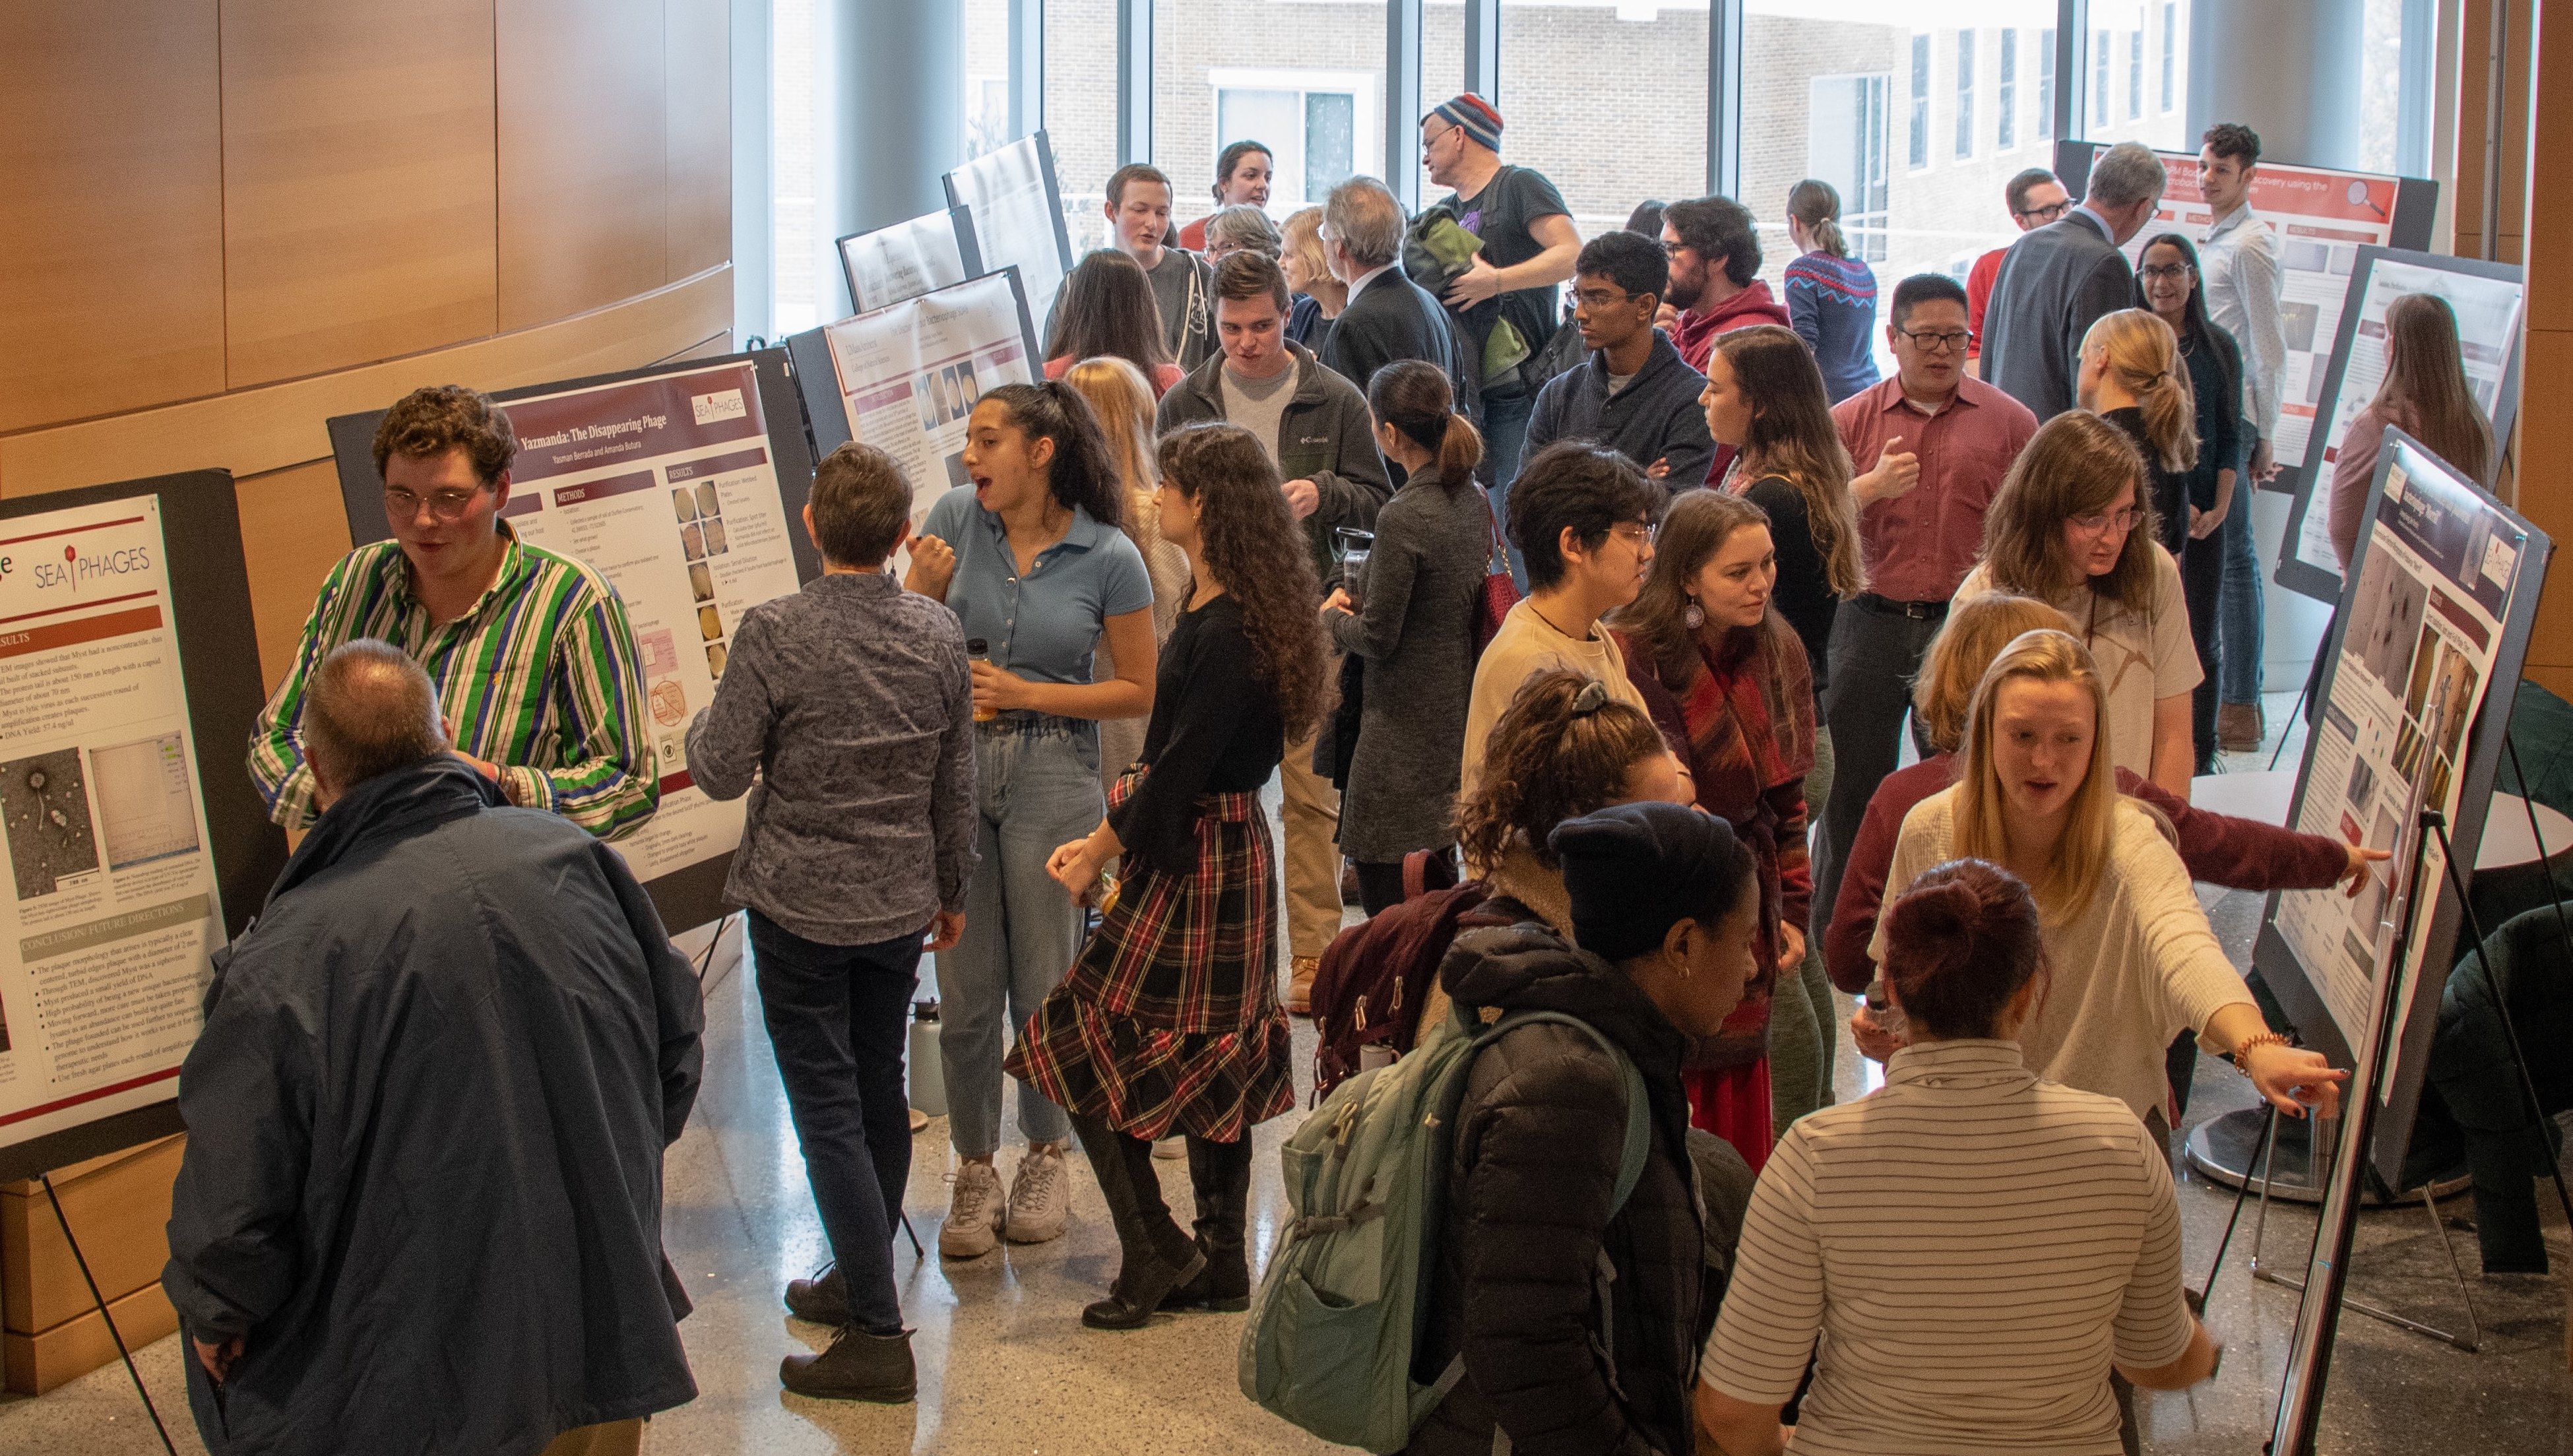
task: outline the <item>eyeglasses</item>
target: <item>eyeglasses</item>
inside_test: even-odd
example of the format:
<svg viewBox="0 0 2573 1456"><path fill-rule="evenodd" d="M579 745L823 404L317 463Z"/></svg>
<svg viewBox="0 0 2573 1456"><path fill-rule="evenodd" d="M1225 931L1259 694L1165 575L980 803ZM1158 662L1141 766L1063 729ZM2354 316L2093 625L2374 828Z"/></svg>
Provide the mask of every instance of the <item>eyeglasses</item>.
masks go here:
<svg viewBox="0 0 2573 1456"><path fill-rule="evenodd" d="M1462 130L1462 128L1452 124L1436 132L1423 136L1421 144L1424 152L1432 148L1443 138Z"/></svg>
<svg viewBox="0 0 2573 1456"><path fill-rule="evenodd" d="M2060 219L2069 209L2071 205L2069 200L2037 209L2016 210L2015 216L2038 223L2050 223Z"/></svg>
<svg viewBox="0 0 2573 1456"><path fill-rule="evenodd" d="M1594 309L1605 309L1638 297L1630 292L1619 290L1584 289L1576 291L1574 296L1577 304Z"/></svg>
<svg viewBox="0 0 2573 1456"><path fill-rule="evenodd" d="M1951 353L1965 350L1971 341L1971 335L1963 331L1933 332L1917 332L1897 330L1898 334L1912 343L1915 348L1927 353Z"/></svg>
<svg viewBox="0 0 2573 1456"><path fill-rule="evenodd" d="M2138 270L2139 277L2147 280L2163 280L2176 281L2188 279L2193 273L2186 263L2144 267Z"/></svg>
<svg viewBox="0 0 2573 1456"><path fill-rule="evenodd" d="M1644 522L1623 522L1611 526L1611 534L1639 547L1649 546L1655 539L1657 528L1652 524Z"/></svg>
<svg viewBox="0 0 2573 1456"><path fill-rule="evenodd" d="M2121 533L2130 531L2142 520L2142 509L2131 507L2115 512L2104 511L2070 516L2070 523L2085 533L2095 535L2114 530Z"/></svg>
<svg viewBox="0 0 2573 1456"><path fill-rule="evenodd" d="M483 486L471 490L443 489L429 492L426 500L431 516L440 521L451 521L461 518ZM384 498L389 517L397 522L416 519L423 503L424 496L406 488L387 487Z"/></svg>

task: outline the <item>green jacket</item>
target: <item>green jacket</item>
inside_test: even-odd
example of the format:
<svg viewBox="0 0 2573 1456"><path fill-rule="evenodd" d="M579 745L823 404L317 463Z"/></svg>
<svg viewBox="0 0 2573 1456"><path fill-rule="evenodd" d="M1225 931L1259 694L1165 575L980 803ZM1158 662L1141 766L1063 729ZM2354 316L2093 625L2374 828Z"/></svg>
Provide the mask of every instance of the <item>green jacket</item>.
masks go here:
<svg viewBox="0 0 2573 1456"><path fill-rule="evenodd" d="M1316 486L1318 506L1303 523L1317 577L1327 591L1336 578L1335 529L1342 527L1371 530L1378 510L1391 496L1390 478L1373 440L1373 423L1367 404L1354 385L1321 364L1309 351L1289 343L1297 370L1293 393L1284 412L1276 452L1283 479L1310 478ZM1156 430L1165 434L1184 426L1226 420L1221 372L1227 361L1219 354L1172 387L1159 403Z"/></svg>

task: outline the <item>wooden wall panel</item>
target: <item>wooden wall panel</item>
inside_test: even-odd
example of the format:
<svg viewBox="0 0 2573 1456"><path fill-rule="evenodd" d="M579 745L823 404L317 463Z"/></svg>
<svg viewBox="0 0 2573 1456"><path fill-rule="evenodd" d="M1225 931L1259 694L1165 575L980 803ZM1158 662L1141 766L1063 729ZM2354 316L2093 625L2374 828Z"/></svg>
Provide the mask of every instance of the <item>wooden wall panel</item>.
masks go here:
<svg viewBox="0 0 2573 1456"><path fill-rule="evenodd" d="M2526 675L2560 695L2573 699L2573 419L2556 403L2573 394L2573 210L2566 207L2561 188L2540 186L2529 196L2524 223L2528 315L2519 415L2515 504L2534 524L2548 533L2557 546L2529 648ZM2530 56L2537 70L2531 126L2539 159L2559 159L2573 147L2573 33L2556 33L2552 49Z"/></svg>
<svg viewBox="0 0 2573 1456"><path fill-rule="evenodd" d="M2462 0L2460 26L2456 175L2452 208L2455 256L2481 258L2485 185L2490 24L2493 0ZM2526 201L2528 70L2532 43L2525 0L2514 0L2505 19L2506 38L2503 74L2502 145L2499 158L2500 209L2496 228L2497 259L2519 263Z"/></svg>
<svg viewBox="0 0 2573 1456"><path fill-rule="evenodd" d="M0 7L0 432L165 402L223 389L222 193L216 0L104 0L76 5L14 0Z"/></svg>
<svg viewBox="0 0 2573 1456"><path fill-rule="evenodd" d="M490 335L497 329L492 15L489 0L445 0L315 6L299 0L222 0L222 48L228 383L235 388L348 366Z"/></svg>
<svg viewBox="0 0 2573 1456"><path fill-rule="evenodd" d="M253 584L253 610L264 688L273 692L292 664L306 616L331 568L352 546L335 461L326 458L236 480L248 576Z"/></svg>
<svg viewBox="0 0 2573 1456"><path fill-rule="evenodd" d="M496 0L494 11L498 164L498 316L501 330L514 330L610 304L667 283L665 24L657 8L638 24L632 0Z"/></svg>
<svg viewBox="0 0 2573 1456"><path fill-rule="evenodd" d="M730 20L726 0L667 0L666 90L667 272L671 279L687 276L730 259L732 220L730 53Z"/></svg>

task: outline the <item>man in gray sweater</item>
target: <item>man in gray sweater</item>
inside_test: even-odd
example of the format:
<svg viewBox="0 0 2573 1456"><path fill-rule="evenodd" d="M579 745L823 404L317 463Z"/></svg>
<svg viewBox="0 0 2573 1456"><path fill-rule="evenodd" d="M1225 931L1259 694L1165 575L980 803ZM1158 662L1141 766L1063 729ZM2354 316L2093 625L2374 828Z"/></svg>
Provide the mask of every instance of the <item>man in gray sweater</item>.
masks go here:
<svg viewBox="0 0 2573 1456"><path fill-rule="evenodd" d="M821 1278L790 1281L784 1297L790 1313L838 1328L825 1353L787 1357L781 1381L804 1396L898 1402L914 1397L914 1367L895 1287L890 1244L912 1159L903 1061L919 956L957 943L976 852L976 760L967 648L957 618L936 600L907 591L882 567L908 534L912 486L882 449L846 442L818 467L803 518L825 561L824 575L742 615L714 701L688 729L685 758L696 785L718 801L750 793L746 823L725 897L745 906L764 1016L835 1267Z"/></svg>
<svg viewBox="0 0 2573 1456"><path fill-rule="evenodd" d="M1342 527L1369 530L1392 489L1376 445L1368 405L1355 386L1284 337L1290 296L1280 265L1259 253L1239 252L1217 265L1214 282L1215 317L1222 353L1170 389L1159 405L1157 427L1163 435L1189 425L1223 420L1249 428L1268 446L1281 471L1288 507L1303 523L1313 561L1326 592L1336 581L1335 531ZM1338 796L1330 781L1313 770L1310 724L1300 742L1289 744L1282 770L1291 971L1287 1010L1303 1013L1319 957L1341 925L1340 870L1336 838Z"/></svg>

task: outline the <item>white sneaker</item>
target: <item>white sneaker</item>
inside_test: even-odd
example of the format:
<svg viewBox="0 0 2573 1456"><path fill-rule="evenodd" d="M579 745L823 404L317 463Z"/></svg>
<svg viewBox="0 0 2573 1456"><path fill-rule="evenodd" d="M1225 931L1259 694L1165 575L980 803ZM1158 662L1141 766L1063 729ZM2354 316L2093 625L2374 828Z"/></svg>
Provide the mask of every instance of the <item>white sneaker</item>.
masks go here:
<svg viewBox="0 0 2573 1456"><path fill-rule="evenodd" d="M951 1207L938 1237L942 1255L959 1258L973 1258L989 1252L996 1246L998 1231L1005 1215L998 1172L991 1163L969 1160L962 1162L952 1178Z"/></svg>
<svg viewBox="0 0 2573 1456"><path fill-rule="evenodd" d="M1009 1191L1004 1234L1014 1243L1037 1243L1051 1240L1062 1235L1068 1220L1068 1182L1061 1144L1032 1144L1016 1168Z"/></svg>

